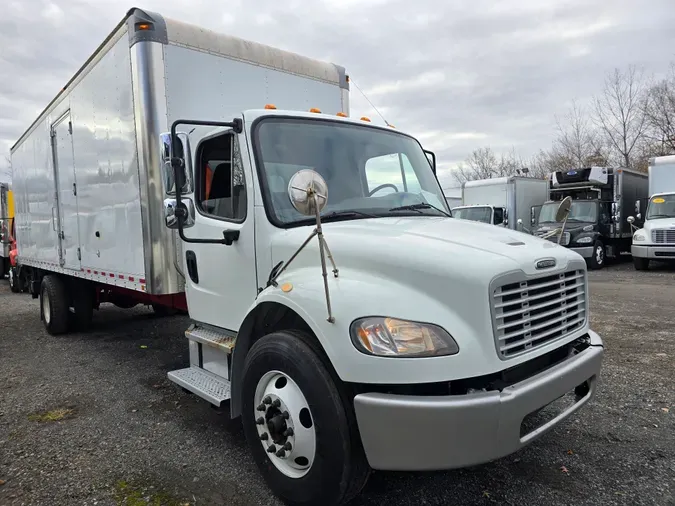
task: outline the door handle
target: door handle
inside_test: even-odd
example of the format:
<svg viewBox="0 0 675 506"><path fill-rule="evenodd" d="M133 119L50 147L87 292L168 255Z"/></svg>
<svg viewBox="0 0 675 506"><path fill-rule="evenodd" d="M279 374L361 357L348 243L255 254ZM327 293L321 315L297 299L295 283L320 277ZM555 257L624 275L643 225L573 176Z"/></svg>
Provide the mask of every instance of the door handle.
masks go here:
<svg viewBox="0 0 675 506"><path fill-rule="evenodd" d="M197 261L195 252L189 249L186 253L186 260L187 268L189 276L194 283L197 284L199 283L199 278L197 266Z"/></svg>
<svg viewBox="0 0 675 506"><path fill-rule="evenodd" d="M225 230L224 232L223 230L224 241L223 241L225 245L232 245L234 241L238 240L240 235L240 231L238 230Z"/></svg>

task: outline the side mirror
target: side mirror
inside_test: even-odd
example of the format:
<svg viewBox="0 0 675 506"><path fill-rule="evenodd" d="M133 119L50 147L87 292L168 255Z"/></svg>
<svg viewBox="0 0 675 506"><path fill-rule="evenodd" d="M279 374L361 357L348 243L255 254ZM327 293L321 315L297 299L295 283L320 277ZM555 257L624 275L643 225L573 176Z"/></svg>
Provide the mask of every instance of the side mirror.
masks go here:
<svg viewBox="0 0 675 506"><path fill-rule="evenodd" d="M628 216L626 221L630 224L633 224L635 220L636 219L632 216Z"/></svg>
<svg viewBox="0 0 675 506"><path fill-rule="evenodd" d="M531 207L530 212L530 222L531 226L535 226L536 222L535 208L533 207Z"/></svg>
<svg viewBox="0 0 675 506"><path fill-rule="evenodd" d="M639 199L635 201L635 212L640 214L641 202Z"/></svg>
<svg viewBox="0 0 675 506"><path fill-rule="evenodd" d="M164 200L165 225L171 229L178 229L179 225L179 220L182 220L182 224L183 228L188 228L194 225L195 221L195 209L192 200L188 198L181 199L181 203L180 210L177 206L176 199L170 198Z"/></svg>
<svg viewBox="0 0 675 506"><path fill-rule="evenodd" d="M503 212L503 224L505 227L509 225L508 211L506 208L502 208Z"/></svg>
<svg viewBox="0 0 675 506"><path fill-rule="evenodd" d="M181 188L180 194L192 193L193 189L192 168L191 152L188 134L182 132L176 133L176 153L174 150L170 133L163 133L160 137L160 156L162 177L164 185L164 190L167 195L176 195L176 186ZM179 171L178 175L180 180L178 185L176 185L174 165L179 162Z"/></svg>
<svg viewBox="0 0 675 506"><path fill-rule="evenodd" d="M616 203L614 202L611 207L612 217L612 222L615 223L619 223L620 221L620 212L618 207Z"/></svg>
<svg viewBox="0 0 675 506"><path fill-rule="evenodd" d="M436 157L434 153L428 150L424 150L425 155L426 155L431 167L433 173L436 174Z"/></svg>
<svg viewBox="0 0 675 506"><path fill-rule="evenodd" d="M636 217L638 219L636 220L641 220L642 218L641 213L637 213Z"/></svg>

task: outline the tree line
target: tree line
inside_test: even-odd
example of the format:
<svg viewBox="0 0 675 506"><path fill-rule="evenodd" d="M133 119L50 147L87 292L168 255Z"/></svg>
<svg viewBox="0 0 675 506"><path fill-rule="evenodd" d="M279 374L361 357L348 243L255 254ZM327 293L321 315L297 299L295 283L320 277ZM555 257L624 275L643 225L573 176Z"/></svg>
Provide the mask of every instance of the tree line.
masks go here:
<svg viewBox="0 0 675 506"><path fill-rule="evenodd" d="M592 166L605 166L626 167L646 172L649 158L675 153L675 63L671 63L668 75L661 79L646 78L642 70L632 65L623 70L616 68L605 76L603 89L585 106L575 101L564 115L555 117L556 135L549 150L540 151L528 159L523 158L513 149L506 153L496 154L489 146L476 149L454 170L454 176L459 183L469 180L515 175L523 175L542 178L553 171Z"/></svg>

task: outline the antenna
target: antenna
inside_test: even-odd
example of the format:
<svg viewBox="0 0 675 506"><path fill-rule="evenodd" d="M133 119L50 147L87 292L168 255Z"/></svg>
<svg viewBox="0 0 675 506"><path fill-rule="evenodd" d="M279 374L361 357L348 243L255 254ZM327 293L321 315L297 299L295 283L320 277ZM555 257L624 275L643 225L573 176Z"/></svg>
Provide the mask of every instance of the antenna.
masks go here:
<svg viewBox="0 0 675 506"><path fill-rule="evenodd" d="M370 105L376 112L381 118L387 126L391 126L388 122L373 103L370 100L366 95L359 87L355 82L351 76L350 75L349 81L352 85L353 84L356 88L363 96Z"/></svg>

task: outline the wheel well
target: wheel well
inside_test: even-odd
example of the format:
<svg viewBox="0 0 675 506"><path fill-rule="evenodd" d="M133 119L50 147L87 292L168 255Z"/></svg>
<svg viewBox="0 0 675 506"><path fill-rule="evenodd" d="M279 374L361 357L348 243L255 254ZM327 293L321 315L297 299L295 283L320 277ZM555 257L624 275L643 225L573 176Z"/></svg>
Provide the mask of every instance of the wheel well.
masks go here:
<svg viewBox="0 0 675 506"><path fill-rule="evenodd" d="M232 358L231 385L232 394L230 408L232 419L241 415L241 400L238 394L240 372L243 368L246 356L249 350L257 340L273 332L293 329L302 331L313 337L314 344L317 352L324 354L323 349L311 328L300 315L290 308L282 304L274 302L264 302L259 305L246 317L239 330Z"/></svg>

